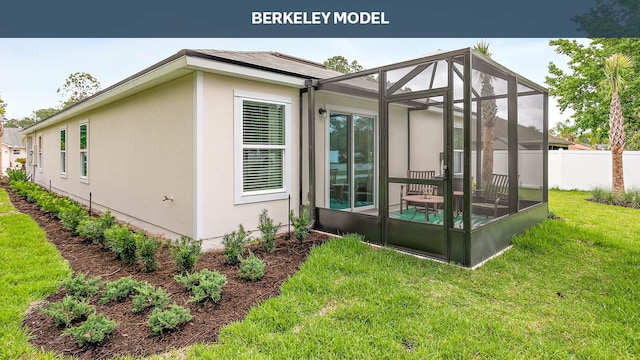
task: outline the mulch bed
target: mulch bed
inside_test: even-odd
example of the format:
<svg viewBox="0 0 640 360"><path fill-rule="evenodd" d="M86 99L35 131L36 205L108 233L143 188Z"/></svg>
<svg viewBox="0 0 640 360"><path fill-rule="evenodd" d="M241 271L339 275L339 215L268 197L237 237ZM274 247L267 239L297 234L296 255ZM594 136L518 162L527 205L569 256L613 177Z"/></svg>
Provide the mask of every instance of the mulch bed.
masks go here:
<svg viewBox="0 0 640 360"><path fill-rule="evenodd" d="M101 359L118 355L145 355L162 352L196 343L211 343L216 341L220 329L223 325L243 319L248 310L266 299L277 296L282 283L298 270L312 248L327 240L329 236L313 232L304 244L300 244L294 239L278 239L275 251L269 254L259 248L253 249L254 253L266 263L264 278L256 282L245 282L237 276L238 265L232 266L225 263L225 257L218 251L205 253L197 262L195 271L206 268L219 271L227 276L227 284L223 287L221 302L203 304L187 302L191 294L172 278L177 271L165 245L159 249L157 257L161 265L159 270L146 274L140 265L127 265L115 259L113 253L106 251L63 229L61 223L53 216L42 211L36 206L19 197L9 188L5 186L13 204L19 211L31 216L46 233L47 239L55 245L61 254L68 262L74 273L84 273L90 276L101 276L103 281L111 281L130 275L136 280L144 280L156 286L161 286L170 293L173 302L190 310L193 320L174 331L160 336L152 336L147 324L148 312L141 314L133 314L131 297L124 301L101 305L97 304L100 294L91 299L91 304L96 306L98 312L117 322L119 326L100 345L78 348L71 337L61 335L63 329L57 328L51 319L38 311L35 305L27 312L24 323L32 336L31 342L34 346L84 359ZM49 296L45 301L54 302L62 299L67 290L61 289Z"/></svg>

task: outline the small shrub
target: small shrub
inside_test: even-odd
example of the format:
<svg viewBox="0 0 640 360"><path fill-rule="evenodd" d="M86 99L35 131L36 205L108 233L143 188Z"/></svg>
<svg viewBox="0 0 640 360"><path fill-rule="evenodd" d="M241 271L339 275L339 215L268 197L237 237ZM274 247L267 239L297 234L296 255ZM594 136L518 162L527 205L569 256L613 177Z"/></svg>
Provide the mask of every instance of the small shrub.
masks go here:
<svg viewBox="0 0 640 360"><path fill-rule="evenodd" d="M91 314L95 313L95 307L89 305L87 300L78 300L68 294L59 302L50 303L47 308L42 308L40 311L44 314L52 318L58 327L67 327L74 321L85 317Z"/></svg>
<svg viewBox="0 0 640 360"><path fill-rule="evenodd" d="M115 224L115 217L112 216L110 210L107 211L97 218L88 217L82 220L77 226L76 230L79 235L95 244L106 248L104 232Z"/></svg>
<svg viewBox="0 0 640 360"><path fill-rule="evenodd" d="M114 300L121 301L128 297L132 293L136 291L136 288L142 285L140 282L134 280L130 277L124 277L115 281L107 282L105 285L105 289L102 294L103 295L99 302L101 304L106 304Z"/></svg>
<svg viewBox="0 0 640 360"><path fill-rule="evenodd" d="M247 259L243 260L238 272L239 277L245 280L252 281L256 281L260 279L264 276L264 272L265 264L262 260L257 258L251 251Z"/></svg>
<svg viewBox="0 0 640 360"><path fill-rule="evenodd" d="M26 170L22 169L18 169L16 170L12 169L8 169L6 170L7 174L9 183L21 181L23 182L27 182L30 180Z"/></svg>
<svg viewBox="0 0 640 360"><path fill-rule="evenodd" d="M77 234L77 227L81 221L88 217L88 215L84 208L83 208L78 204L71 203L59 209L58 216L62 223L63 228L76 234Z"/></svg>
<svg viewBox="0 0 640 360"><path fill-rule="evenodd" d="M193 295L189 300L191 302L206 302L211 299L215 304L220 300L221 296L222 287L226 284L227 280L226 276L216 271L212 271L207 269L204 269L196 273L185 275L177 275L173 278L187 289L191 291Z"/></svg>
<svg viewBox="0 0 640 360"><path fill-rule="evenodd" d="M154 310L148 320L148 325L153 335L159 335L167 331L171 331L181 324L189 322L193 318L190 313L189 309L184 308L175 304L174 304L167 310L154 309Z"/></svg>
<svg viewBox="0 0 640 360"><path fill-rule="evenodd" d="M78 235L91 242L98 245L104 246L104 229L102 229L100 222L97 218L88 217L82 220L81 220L76 229Z"/></svg>
<svg viewBox="0 0 640 360"><path fill-rule="evenodd" d="M298 217L294 216L292 209L289 215L291 223L294 228L294 235L299 242L302 243L305 241L309 234L311 228L313 224L313 220L311 218L309 210L309 203L303 205L300 215Z"/></svg>
<svg viewBox="0 0 640 360"><path fill-rule="evenodd" d="M222 244L225 246L224 253L226 257L229 264L235 264L241 261L243 256L244 248L244 244L251 240L250 236L250 232L245 230L241 223L238 230L223 236Z"/></svg>
<svg viewBox="0 0 640 360"><path fill-rule="evenodd" d="M170 296L163 288L156 288L152 285L147 283L143 283L136 288L138 294L133 297L133 313L140 313L150 308L162 309L169 305L170 300Z"/></svg>
<svg viewBox="0 0 640 360"><path fill-rule="evenodd" d="M129 264L136 264L137 262L136 242L132 232L124 225L114 225L104 231L105 243L116 255L116 257Z"/></svg>
<svg viewBox="0 0 640 360"><path fill-rule="evenodd" d="M548 219L555 219L556 217L556 215L554 211L549 210L547 216Z"/></svg>
<svg viewBox="0 0 640 360"><path fill-rule="evenodd" d="M59 212L59 205L56 196L50 193L45 193L38 199L37 203L41 208L44 212L51 213L57 216Z"/></svg>
<svg viewBox="0 0 640 360"><path fill-rule="evenodd" d="M99 282L101 277L97 276L93 277L87 279L84 273L79 273L74 277L62 281L61 285L67 290L69 294L75 298L80 299L86 299L91 297L98 293L100 286Z"/></svg>
<svg viewBox="0 0 640 360"><path fill-rule="evenodd" d="M71 336L75 339L76 344L81 347L87 344L94 344L102 342L106 335L112 333L117 326L116 322L109 319L105 316L101 314L93 314L88 317L87 320L77 327L70 328L64 331L62 335Z"/></svg>
<svg viewBox="0 0 640 360"><path fill-rule="evenodd" d="M275 225L273 220L268 215L268 211L264 208L259 216L259 229L262 233L263 245L265 251L270 253L274 250L275 246L275 241L277 232L280 227L282 223Z"/></svg>
<svg viewBox="0 0 640 360"><path fill-rule="evenodd" d="M182 237L169 247L169 251L176 263L176 267L179 273L188 273L192 271L198 258L202 255L201 246L203 241L199 240L193 240L192 238L185 236L180 236Z"/></svg>
<svg viewBox="0 0 640 360"><path fill-rule="evenodd" d="M145 272L151 272L157 270L159 266L159 264L156 258L157 251L161 244L161 243L153 237L142 235L144 234L138 234L134 234L134 238L140 259L142 260L143 266Z"/></svg>

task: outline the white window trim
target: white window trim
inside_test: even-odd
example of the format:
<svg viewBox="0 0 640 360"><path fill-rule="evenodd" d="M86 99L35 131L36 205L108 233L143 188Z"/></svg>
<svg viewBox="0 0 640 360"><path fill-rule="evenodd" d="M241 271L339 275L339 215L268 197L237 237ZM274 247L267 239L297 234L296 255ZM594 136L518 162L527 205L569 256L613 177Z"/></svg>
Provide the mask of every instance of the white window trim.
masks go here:
<svg viewBox="0 0 640 360"><path fill-rule="evenodd" d="M64 151L60 149L59 150L60 154L65 153L65 162L64 166L65 170L64 173L61 168L60 171L60 177L65 179L67 178L68 166L68 137L69 133L67 129L67 128L66 124L65 126L59 128L58 145L59 147L60 145L60 135L64 130L65 132L65 149ZM62 164L63 163L58 164L61 166Z"/></svg>
<svg viewBox="0 0 640 360"><path fill-rule="evenodd" d="M332 112L337 112L346 113L352 115L358 115L372 117L374 118L374 144L375 148L374 157L374 204L370 206L365 207L366 209L360 208L360 210L377 209L378 205L379 171L378 167L379 157L379 142L378 138L379 130L378 111L328 104L325 104L324 108L326 112L324 131L325 143L325 165L324 163L325 171L325 189L324 193L325 203L325 207L329 209L330 197L330 156L328 155L330 147L329 126L329 117ZM351 207L344 209L344 211L352 211ZM353 131L351 141L353 147Z"/></svg>
<svg viewBox="0 0 640 360"><path fill-rule="evenodd" d="M85 183L89 183L90 165L89 155L90 143L90 128L88 120L84 120L79 123L78 128L78 136L79 144L78 142L79 168L79 174L80 182ZM87 131L86 146L86 150L80 149L80 141L81 127L86 124ZM86 176L82 176L82 158L81 153L86 151L87 165L87 172Z"/></svg>
<svg viewBox="0 0 640 360"><path fill-rule="evenodd" d="M292 164L292 110L291 112L292 103L291 98L269 94L258 93L240 90L234 90L234 192L235 204L242 204L287 199L291 190ZM263 191L243 192L243 116L243 100L250 100L285 105L285 143L283 161L283 188Z"/></svg>
<svg viewBox="0 0 640 360"><path fill-rule="evenodd" d="M37 133L36 136L36 159L37 169L39 173L43 173L43 151L42 149L44 141L43 138L43 133Z"/></svg>

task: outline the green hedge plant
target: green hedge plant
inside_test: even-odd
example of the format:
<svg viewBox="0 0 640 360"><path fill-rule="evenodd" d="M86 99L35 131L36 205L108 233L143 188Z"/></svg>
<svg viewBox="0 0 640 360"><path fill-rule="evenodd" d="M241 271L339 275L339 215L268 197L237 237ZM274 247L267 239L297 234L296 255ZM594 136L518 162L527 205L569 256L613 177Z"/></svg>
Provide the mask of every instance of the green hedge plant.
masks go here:
<svg viewBox="0 0 640 360"><path fill-rule="evenodd" d="M141 313L150 308L158 309L162 309L168 306L170 301L170 295L163 288L155 288L152 284L144 283L137 287L137 294L133 298L133 313Z"/></svg>
<svg viewBox="0 0 640 360"><path fill-rule="evenodd" d="M195 273L184 275L177 275L173 278L188 290L192 292L193 296L188 300L191 302L206 302L210 300L217 304L221 297L222 287L226 284L227 280L226 276L216 271L212 271L207 268Z"/></svg>
<svg viewBox="0 0 640 360"><path fill-rule="evenodd" d="M238 271L239 278L250 281L256 281L262 278L264 274L265 263L251 252L250 251L247 259L243 260Z"/></svg>
<svg viewBox="0 0 640 360"><path fill-rule="evenodd" d="M62 335L71 336L75 339L76 344L81 347L87 344L96 344L102 342L107 334L111 334L118 324L114 321L101 314L92 314L82 324L76 327L70 328L64 331Z"/></svg>
<svg viewBox="0 0 640 360"><path fill-rule="evenodd" d="M105 242L108 248L109 248L115 253L117 258L120 259L129 264L136 264L137 262L136 242L132 232L124 225L114 225L104 231Z"/></svg>
<svg viewBox="0 0 640 360"><path fill-rule="evenodd" d="M244 245L250 241L251 241L250 232L245 230L242 224L240 224L239 229L223 236L222 244L224 245L224 254L226 257L228 263L233 265L238 263L242 260L244 249Z"/></svg>
<svg viewBox="0 0 640 360"><path fill-rule="evenodd" d="M97 294L101 286L100 281L100 276L95 276L88 279L84 273L78 273L77 275L71 278L62 281L61 284L67 291L72 297L79 299L86 299L91 297Z"/></svg>
<svg viewBox="0 0 640 360"><path fill-rule="evenodd" d="M170 255L174 258L176 265L177 271L182 274L191 272L195 266L197 260L202 254L201 246L202 244L202 240L195 240L186 236L181 236L179 239L169 246Z"/></svg>
<svg viewBox="0 0 640 360"><path fill-rule="evenodd" d="M193 318L190 313L189 309L173 304L170 308L165 311L155 308L148 320L148 325L153 335L159 335L175 329L179 325L189 322Z"/></svg>
<svg viewBox="0 0 640 360"><path fill-rule="evenodd" d="M99 302L101 304L106 304L113 301L121 301L127 298L131 294L135 292L138 287L142 285L142 283L135 280L130 277L124 277L117 280L105 283L105 288L102 293L102 297Z"/></svg>
<svg viewBox="0 0 640 360"><path fill-rule="evenodd" d="M280 227L282 223L275 224L273 220L268 215L267 209L263 209L259 217L259 230L261 231L263 242L263 247L266 252L271 253L275 248L275 243L277 232Z"/></svg>
<svg viewBox="0 0 640 360"><path fill-rule="evenodd" d="M310 215L309 207L309 203L306 203L302 208L299 216L294 216L292 209L289 215L291 223L294 228L294 235L298 242L303 243L309 235L311 227L313 226L313 221Z"/></svg>
<svg viewBox="0 0 640 360"><path fill-rule="evenodd" d="M143 264L143 270L146 272L152 272L158 269L159 264L156 258L157 250L161 246L161 242L151 236L147 236L143 234L135 233L133 236L136 243L136 247L138 252L138 255L141 260Z"/></svg>
<svg viewBox="0 0 640 360"><path fill-rule="evenodd" d="M79 300L70 295L66 295L61 301L51 303L45 308L41 308L40 312L52 318L57 327L68 327L72 322L86 317L91 314L95 313L95 307L89 305L87 299Z"/></svg>
<svg viewBox="0 0 640 360"><path fill-rule="evenodd" d="M83 207L76 203L69 203L60 208L58 215L62 223L63 228L76 234L77 234L77 227L81 221L88 217L87 211Z"/></svg>

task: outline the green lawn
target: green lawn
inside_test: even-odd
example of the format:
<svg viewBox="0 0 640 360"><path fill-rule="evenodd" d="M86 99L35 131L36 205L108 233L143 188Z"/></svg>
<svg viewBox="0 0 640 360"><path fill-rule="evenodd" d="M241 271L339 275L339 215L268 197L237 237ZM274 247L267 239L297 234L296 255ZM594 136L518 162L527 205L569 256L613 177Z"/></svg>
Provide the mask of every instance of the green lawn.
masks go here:
<svg viewBox="0 0 640 360"><path fill-rule="evenodd" d="M31 302L42 299L57 290L59 281L70 273L68 265L61 257L52 244L46 241L44 232L40 229L35 221L26 215L18 213L9 201L6 190L0 189L0 359L37 358L55 358L52 354L39 352L27 343L28 338L21 325L26 310Z"/></svg>
<svg viewBox="0 0 640 360"><path fill-rule="evenodd" d="M547 221L514 240L514 248L475 271L401 255L389 250L374 250L354 239L335 240L315 249L300 271L282 286L282 295L253 309L242 322L223 327L218 344L200 345L170 352L177 357L194 359L327 358L351 359L406 358L418 359L441 358L501 358L506 359L591 358L604 359L637 358L640 348L640 211L586 202L587 193L550 191L550 209L567 221ZM53 290L55 280L66 274L66 269L51 247L47 247L47 274L51 279L44 287L23 294L13 290L15 315L6 329L4 324L0 335L5 343L10 339L11 354L25 355L31 354L22 332L17 330L22 315L29 301ZM10 259L15 272L27 278L26 271L39 267ZM3 224L0 247L4 265L7 226ZM3 269L1 280L3 284L16 275ZM30 262L39 248L29 246L27 257ZM38 232L35 236L42 246L42 233ZM36 289L35 283L28 282L23 286ZM3 297L1 314L5 313L6 302Z"/></svg>
<svg viewBox="0 0 640 360"><path fill-rule="evenodd" d="M382 358L502 358L506 359L555 358L636 358L640 350L640 211L610 207L585 201L587 193L551 191L550 208L567 221L547 221L514 240L515 247L475 271L400 255L388 250L374 250L354 240L334 241L314 251L299 273L283 285L281 296L253 309L244 321L224 327L218 345L199 345L191 348L188 358L341 358L363 359Z"/></svg>

